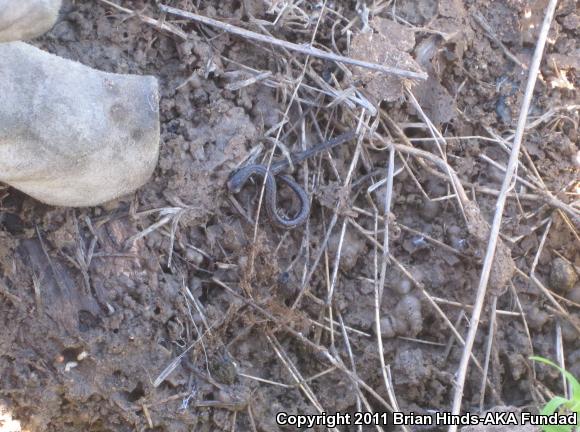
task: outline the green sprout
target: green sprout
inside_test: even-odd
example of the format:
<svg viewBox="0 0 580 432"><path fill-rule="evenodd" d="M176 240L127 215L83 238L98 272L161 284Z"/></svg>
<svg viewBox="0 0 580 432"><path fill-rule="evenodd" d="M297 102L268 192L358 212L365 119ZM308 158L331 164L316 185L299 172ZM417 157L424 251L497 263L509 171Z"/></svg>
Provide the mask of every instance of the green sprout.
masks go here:
<svg viewBox="0 0 580 432"><path fill-rule="evenodd" d="M580 416L580 384L576 378L570 373L553 362L545 358L538 356L533 356L529 359L546 364L556 369L562 373L567 381L571 384L572 392L570 399L560 396L556 396L546 403L546 404L539 414L546 415L551 415L561 410L565 410L572 413L576 413L579 418ZM572 432L574 425L547 425L542 427L544 432Z"/></svg>

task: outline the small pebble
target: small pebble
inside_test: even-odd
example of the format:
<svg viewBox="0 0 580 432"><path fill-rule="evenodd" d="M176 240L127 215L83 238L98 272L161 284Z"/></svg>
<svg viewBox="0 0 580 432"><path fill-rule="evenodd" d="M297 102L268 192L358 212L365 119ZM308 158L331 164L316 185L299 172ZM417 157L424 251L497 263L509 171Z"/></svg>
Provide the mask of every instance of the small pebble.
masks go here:
<svg viewBox="0 0 580 432"><path fill-rule="evenodd" d="M462 230L459 226L455 225L451 225L447 230L448 235L457 237L461 235L462 231Z"/></svg>
<svg viewBox="0 0 580 432"><path fill-rule="evenodd" d="M433 221L436 217L440 215L440 203L436 201L429 201L425 200L421 209L421 214L426 221Z"/></svg>
<svg viewBox="0 0 580 432"><path fill-rule="evenodd" d="M190 280L188 289L189 288L192 293L200 293L202 288L202 281L199 277L193 276Z"/></svg>
<svg viewBox="0 0 580 432"><path fill-rule="evenodd" d="M395 329L396 333L402 336L415 337L422 331L423 320L420 300L416 297L412 295L407 295L400 300L395 309L395 317L396 321Z"/></svg>
<svg viewBox="0 0 580 432"><path fill-rule="evenodd" d="M562 336L563 340L568 343L572 344L577 342L578 338L578 333L574 326L569 322L567 321L563 321L562 323L561 321Z"/></svg>
<svg viewBox="0 0 580 432"><path fill-rule="evenodd" d="M226 356L214 360L209 366L210 367L210 371L214 379L219 382L225 384L233 384L235 381L237 376L237 372L235 363L229 358Z"/></svg>
<svg viewBox="0 0 580 432"><path fill-rule="evenodd" d="M199 252L192 248L188 247L186 251L186 259L193 264L198 266L202 264L203 260L203 255Z"/></svg>
<svg viewBox="0 0 580 432"><path fill-rule="evenodd" d="M511 108L507 105L505 96L501 95L498 99L496 105L495 111L497 116L499 120L505 124L511 124L512 120L512 113Z"/></svg>
<svg viewBox="0 0 580 432"><path fill-rule="evenodd" d="M567 368L570 373L572 373L572 375L576 377L580 376L580 349L573 351L568 357L568 362Z"/></svg>
<svg viewBox="0 0 580 432"><path fill-rule="evenodd" d="M410 281L405 278L401 278L394 286L394 290L399 294L403 295L408 294L411 290L412 286Z"/></svg>
<svg viewBox="0 0 580 432"><path fill-rule="evenodd" d="M578 151L577 151L573 157L573 162L576 167L580 168L580 150Z"/></svg>
<svg viewBox="0 0 580 432"><path fill-rule="evenodd" d="M578 280L578 276L573 266L564 259L557 257L552 262L550 276L550 284L552 289L557 292L566 293L572 289Z"/></svg>
<svg viewBox="0 0 580 432"><path fill-rule="evenodd" d="M549 319L549 315L545 311L541 310L537 307L533 307L531 310L526 313L526 320L530 328L534 330L541 330L541 329Z"/></svg>
<svg viewBox="0 0 580 432"><path fill-rule="evenodd" d="M580 304L580 285L578 282L570 291L569 295L567 296L569 300Z"/></svg>
<svg viewBox="0 0 580 432"><path fill-rule="evenodd" d="M277 280L278 284L285 285L287 285L288 284L290 280L290 276L289 272L288 272L284 271L286 272L281 272L278 276Z"/></svg>
<svg viewBox="0 0 580 432"><path fill-rule="evenodd" d="M347 230L343 238L340 261L340 270L344 272L348 272L355 268L358 260L360 256L365 256L367 248L366 243L358 236L350 230ZM328 248L332 255L335 256L337 252L340 241L340 232L330 238Z"/></svg>
<svg viewBox="0 0 580 432"><path fill-rule="evenodd" d="M387 338L393 338L395 335L395 331L393 327L392 317L390 316L386 316L382 318L381 318L380 322L381 328L381 333L382 337Z"/></svg>

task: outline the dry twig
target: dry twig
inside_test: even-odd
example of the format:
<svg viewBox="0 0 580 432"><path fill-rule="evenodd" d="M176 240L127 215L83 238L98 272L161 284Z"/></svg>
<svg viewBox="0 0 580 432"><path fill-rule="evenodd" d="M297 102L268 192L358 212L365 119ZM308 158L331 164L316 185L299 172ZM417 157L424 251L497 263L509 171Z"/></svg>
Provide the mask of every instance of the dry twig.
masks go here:
<svg viewBox="0 0 580 432"><path fill-rule="evenodd" d="M179 39L183 41L187 40L187 34L175 26L159 20L157 20L132 10L118 5L108 0L98 0L103 3L129 15L136 16L143 22L152 26L162 31L166 32L175 36Z"/></svg>
<svg viewBox="0 0 580 432"><path fill-rule="evenodd" d="M527 117L548 33L558 0L551 0L547 8L533 58L531 64L525 93L521 108L515 137L502 187L496 205L496 210L490 232L489 240L475 302L465 346L459 367L452 408L452 414L456 415L460 413L466 376L469 363L487 290L487 286L498 241L503 212L509 190L513 187L513 180L518 165L519 153L526 124ZM457 432L457 425L453 425L449 428L449 432Z"/></svg>
<svg viewBox="0 0 580 432"><path fill-rule="evenodd" d="M335 54L330 52L326 52L312 46L305 45L301 45L267 36L207 17L168 6L160 4L159 7L161 11L217 28L224 31L249 39L282 47L286 49L307 55L341 63L349 64L381 72L387 74L396 75L405 78L423 80L427 80L427 73L423 73L415 72L355 59Z"/></svg>

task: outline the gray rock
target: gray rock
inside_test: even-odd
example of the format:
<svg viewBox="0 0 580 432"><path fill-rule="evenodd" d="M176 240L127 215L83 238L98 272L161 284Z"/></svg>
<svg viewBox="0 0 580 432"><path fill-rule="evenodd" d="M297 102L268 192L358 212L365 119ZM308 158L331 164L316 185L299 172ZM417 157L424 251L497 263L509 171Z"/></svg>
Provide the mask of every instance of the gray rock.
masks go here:
<svg viewBox="0 0 580 432"><path fill-rule="evenodd" d="M73 207L97 205L133 191L145 183L153 171L158 157L160 132L159 127L159 98L157 81L155 77L113 74L98 71L73 61L62 59L20 42L0 43L0 181L8 184L47 204Z"/></svg>
<svg viewBox="0 0 580 432"><path fill-rule="evenodd" d="M0 0L0 42L7 42L21 40L27 40L41 35L52 28L57 19L62 0Z"/></svg>

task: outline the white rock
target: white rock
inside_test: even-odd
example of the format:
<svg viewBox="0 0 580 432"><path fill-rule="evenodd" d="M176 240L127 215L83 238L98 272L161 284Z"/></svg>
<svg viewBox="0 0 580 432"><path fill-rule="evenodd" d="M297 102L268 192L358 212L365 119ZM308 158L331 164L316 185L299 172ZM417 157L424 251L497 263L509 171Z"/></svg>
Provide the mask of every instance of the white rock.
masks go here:
<svg viewBox="0 0 580 432"><path fill-rule="evenodd" d="M10 185L47 204L73 207L97 205L133 191L145 183L153 171L158 158L159 138L158 86L156 78L148 76L123 75L107 73L95 70L76 62L57 57L21 42L0 43L0 181Z"/></svg>

